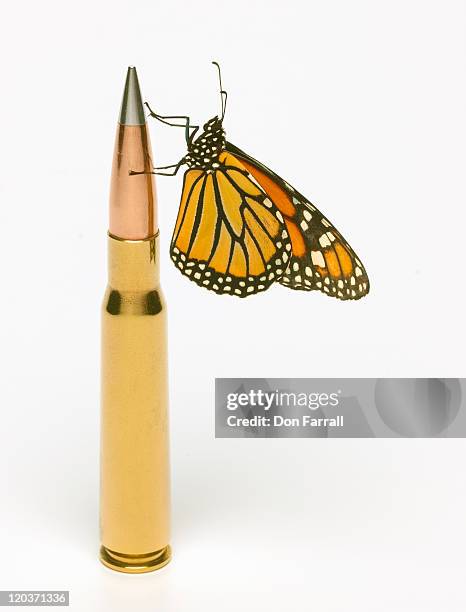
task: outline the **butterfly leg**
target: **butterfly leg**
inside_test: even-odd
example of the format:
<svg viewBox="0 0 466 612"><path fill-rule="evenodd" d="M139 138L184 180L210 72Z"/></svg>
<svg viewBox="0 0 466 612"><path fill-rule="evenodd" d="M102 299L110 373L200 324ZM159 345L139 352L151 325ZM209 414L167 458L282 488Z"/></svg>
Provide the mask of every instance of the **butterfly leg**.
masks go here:
<svg viewBox="0 0 466 612"><path fill-rule="evenodd" d="M154 168L154 174L165 176L172 176L176 175L180 168L185 162L183 158L182 160L176 164L168 165L169 166L158 167ZM159 170L171 169L169 168L174 168L173 172L159 172Z"/></svg>
<svg viewBox="0 0 466 612"><path fill-rule="evenodd" d="M172 176L176 175L180 168L185 162L184 158L178 162L178 163L160 167L154 167L152 171L130 171L129 173L131 176L136 175L147 174L151 174L167 176ZM158 172L161 170L172 169L170 168L174 168L174 172Z"/></svg>
<svg viewBox="0 0 466 612"><path fill-rule="evenodd" d="M149 111L149 115L154 118L167 125L175 127L185 127L185 138L187 143L191 140L199 129L199 126L190 124L190 116L163 116L156 113L152 110L147 102L145 102L145 105ZM166 121L170 119L181 119L185 121L183 124ZM192 132L189 130L193 130Z"/></svg>

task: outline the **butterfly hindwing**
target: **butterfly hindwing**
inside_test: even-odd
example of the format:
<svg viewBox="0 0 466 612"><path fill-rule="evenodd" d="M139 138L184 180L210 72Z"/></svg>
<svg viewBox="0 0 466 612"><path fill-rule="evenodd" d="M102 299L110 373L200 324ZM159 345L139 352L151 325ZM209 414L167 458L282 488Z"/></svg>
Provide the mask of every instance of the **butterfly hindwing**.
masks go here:
<svg viewBox="0 0 466 612"><path fill-rule="evenodd" d="M361 262L353 250L340 233L320 211L286 182L268 168L227 141L227 151L240 161L263 189L282 214L292 247L291 256L279 282L289 288L301 290L319 290L331 296L344 300L361 298L369 292L369 279Z"/></svg>
<svg viewBox="0 0 466 612"><path fill-rule="evenodd" d="M236 157L224 152L220 155L218 167L210 171L190 169L185 172L181 201L170 249L171 258L182 273L202 287L221 293L244 297L266 289L284 274L291 254L291 243L284 225L284 218L280 211L253 177Z"/></svg>
<svg viewBox="0 0 466 612"><path fill-rule="evenodd" d="M344 300L361 298L369 292L369 280L362 264L351 247L331 223L309 202L296 193L292 198L297 210L295 224L300 230L305 248L305 256L293 255L285 275L281 278L280 282L289 288L301 290L319 290L331 296Z"/></svg>

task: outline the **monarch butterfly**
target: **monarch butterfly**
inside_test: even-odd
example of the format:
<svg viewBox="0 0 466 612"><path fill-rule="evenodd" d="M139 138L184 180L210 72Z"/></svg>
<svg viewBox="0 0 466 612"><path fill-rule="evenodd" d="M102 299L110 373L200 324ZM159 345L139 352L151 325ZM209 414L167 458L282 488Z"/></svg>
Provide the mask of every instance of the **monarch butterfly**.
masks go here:
<svg viewBox="0 0 466 612"><path fill-rule="evenodd" d="M184 176L181 200L170 248L171 259L181 272L200 286L218 293L245 297L267 289L275 282L296 290L319 290L328 295L343 300L359 299L369 292L369 279L362 264L351 247L325 216L303 196L269 168L226 140L223 125L228 93L223 89L220 68L217 62L212 62L217 66L221 101L221 117L215 116L204 124L202 133L196 137L200 126L190 124L189 116L163 116L155 113L146 102L150 116L171 126L184 127L188 152L178 163L153 169L158 174L175 175L183 164L188 166ZM173 122L181 119L184 123Z"/></svg>

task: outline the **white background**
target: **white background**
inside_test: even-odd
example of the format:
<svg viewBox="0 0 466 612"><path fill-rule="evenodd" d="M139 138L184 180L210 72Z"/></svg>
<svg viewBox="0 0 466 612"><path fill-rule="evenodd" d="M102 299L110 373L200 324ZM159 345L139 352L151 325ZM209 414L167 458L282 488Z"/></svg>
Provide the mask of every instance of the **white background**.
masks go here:
<svg viewBox="0 0 466 612"><path fill-rule="evenodd" d="M41 1L4 4L0 29L1 75L0 203L1 242L1 426L0 589L71 589L72 611L178 611L318 610L322 612L465 611L466 449L463 440L214 440L213 377L463 376L464 370L466 91L466 7L464 1L369 0L138 2ZM225 127L230 140L277 171L323 210L350 241L367 267L373 288L369 297L357 303L343 303L318 294L292 292L280 286L245 300L211 294L183 278L168 259L168 246L180 195L181 177L158 179L163 284L169 307L173 492L173 563L157 573L135 577L113 573L98 563L99 308L106 281L106 234L109 176L117 114L127 65L136 64L145 98L162 114L188 113L201 124L219 111L214 59L220 61L229 98ZM184 153L182 130L153 124L152 141L158 165L176 162Z"/></svg>

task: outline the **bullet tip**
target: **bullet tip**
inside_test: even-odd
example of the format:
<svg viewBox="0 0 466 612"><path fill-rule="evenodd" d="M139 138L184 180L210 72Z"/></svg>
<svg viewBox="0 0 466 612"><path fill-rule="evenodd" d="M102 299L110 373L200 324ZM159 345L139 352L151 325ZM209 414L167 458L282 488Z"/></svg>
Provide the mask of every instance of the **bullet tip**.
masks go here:
<svg viewBox="0 0 466 612"><path fill-rule="evenodd" d="M128 68L119 119L119 123L123 125L144 125L146 122L143 103L136 69L133 65Z"/></svg>

